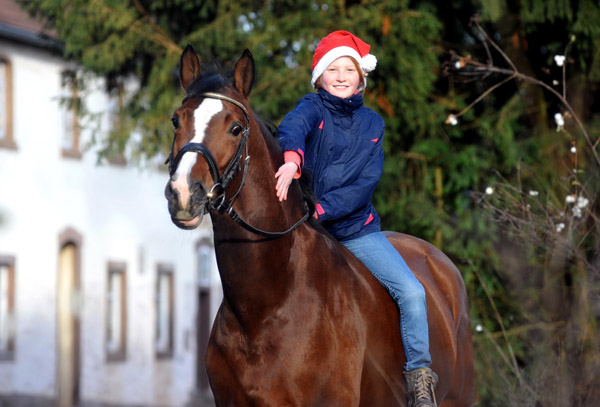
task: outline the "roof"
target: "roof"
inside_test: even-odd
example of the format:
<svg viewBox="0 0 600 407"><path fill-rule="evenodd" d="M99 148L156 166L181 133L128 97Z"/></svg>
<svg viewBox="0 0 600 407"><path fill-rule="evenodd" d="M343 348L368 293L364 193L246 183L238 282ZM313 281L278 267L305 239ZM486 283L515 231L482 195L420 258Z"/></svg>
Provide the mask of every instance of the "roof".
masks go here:
<svg viewBox="0 0 600 407"><path fill-rule="evenodd" d="M11 40L20 43L43 48L53 51L58 52L62 51L62 43L57 37L55 32L46 28L43 23L29 16L27 12L23 10L16 0L0 0L0 38Z"/></svg>

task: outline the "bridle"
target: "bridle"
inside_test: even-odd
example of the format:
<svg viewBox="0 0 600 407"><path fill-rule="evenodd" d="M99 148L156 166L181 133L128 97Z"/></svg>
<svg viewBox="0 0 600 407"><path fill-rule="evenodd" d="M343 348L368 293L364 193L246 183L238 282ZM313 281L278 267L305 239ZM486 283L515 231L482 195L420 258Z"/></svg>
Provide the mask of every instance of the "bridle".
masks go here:
<svg viewBox="0 0 600 407"><path fill-rule="evenodd" d="M286 231L272 232L263 230L250 225L242 219L233 207L233 203L244 185L250 163L250 156L248 152L248 141L250 133L250 116L247 108L239 101L221 93L205 92L204 93L187 95L184 99L183 103L192 97L198 96L206 98L220 99L231 103L241 109L244 114L246 120L236 152L221 175L216 161L207 146L203 143L190 142L180 149L175 157L173 157L174 140L170 155L165 164L169 163L169 176L173 176L184 154L188 152L193 152L202 156L208 166L213 181L213 185L207 195L206 207L209 213L215 211L228 214L235 222L250 232L269 238L275 238L286 235L297 228L310 217L306 202L304 202L305 215ZM243 162L242 178L236 191L230 198L226 200L226 192L231 182L242 167ZM245 153L245 159L241 159Z"/></svg>

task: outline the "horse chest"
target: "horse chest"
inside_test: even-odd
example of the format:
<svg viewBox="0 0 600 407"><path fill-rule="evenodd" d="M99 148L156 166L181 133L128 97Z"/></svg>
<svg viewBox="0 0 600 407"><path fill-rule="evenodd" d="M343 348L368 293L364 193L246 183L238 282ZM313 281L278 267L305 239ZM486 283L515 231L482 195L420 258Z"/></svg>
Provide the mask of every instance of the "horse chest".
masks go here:
<svg viewBox="0 0 600 407"><path fill-rule="evenodd" d="M359 389L361 363L357 363L360 358L360 347L351 341L351 335L332 335L331 327L319 326L318 316L311 321L305 321L305 325L289 322L277 317L277 322L266 323L262 330L249 337L237 324L221 322L215 326L207 356L207 366L214 392L228 399L223 405L227 405L233 400L237 400L235 405L259 405L263 406L300 405L354 405L358 397L358 391L348 389ZM344 388L343 394L330 390ZM338 382L346 383L341 387ZM345 400L343 404L339 404L341 400Z"/></svg>

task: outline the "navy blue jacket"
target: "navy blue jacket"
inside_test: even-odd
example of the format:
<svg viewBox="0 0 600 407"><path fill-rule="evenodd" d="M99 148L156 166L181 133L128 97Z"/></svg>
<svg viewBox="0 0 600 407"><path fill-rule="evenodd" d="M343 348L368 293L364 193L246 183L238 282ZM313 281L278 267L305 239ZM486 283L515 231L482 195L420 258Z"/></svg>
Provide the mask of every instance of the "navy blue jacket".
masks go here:
<svg viewBox="0 0 600 407"><path fill-rule="evenodd" d="M370 201L373 193L382 173L384 155L382 145L384 133L384 122L378 114L363 105L362 94L358 93L347 99L336 97L321 89L318 93L309 93L301 99L294 110L287 114L278 128L278 141L283 151L297 151L302 159L302 167L310 169L312 173L314 191L324 212L319 214L319 219L327 230L340 241L356 238L380 230L380 218Z"/></svg>

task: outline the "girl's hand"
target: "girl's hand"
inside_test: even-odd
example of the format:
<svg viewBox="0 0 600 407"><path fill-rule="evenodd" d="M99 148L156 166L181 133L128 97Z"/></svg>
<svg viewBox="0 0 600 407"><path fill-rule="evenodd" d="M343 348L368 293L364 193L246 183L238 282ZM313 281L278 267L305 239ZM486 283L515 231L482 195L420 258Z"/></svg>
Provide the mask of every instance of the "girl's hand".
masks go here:
<svg viewBox="0 0 600 407"><path fill-rule="evenodd" d="M293 162L289 162L282 165L275 174L275 178L277 179L276 187L276 194L280 202L287 199L287 194L289 186L298 170L299 169L297 164Z"/></svg>

